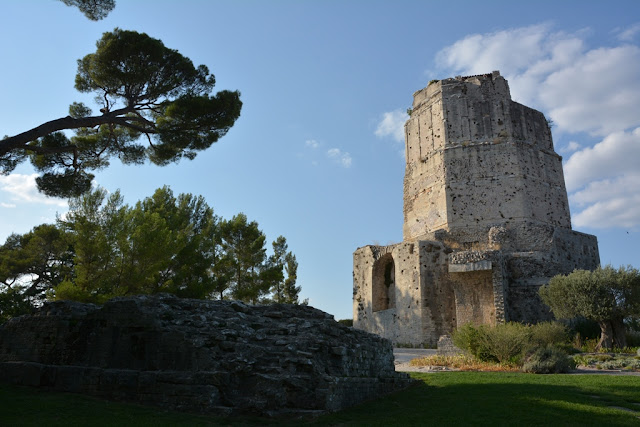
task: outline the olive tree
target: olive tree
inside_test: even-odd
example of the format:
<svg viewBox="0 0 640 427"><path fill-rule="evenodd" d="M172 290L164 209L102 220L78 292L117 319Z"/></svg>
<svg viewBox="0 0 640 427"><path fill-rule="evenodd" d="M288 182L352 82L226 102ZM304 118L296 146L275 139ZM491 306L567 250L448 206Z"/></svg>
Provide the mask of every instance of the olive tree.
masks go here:
<svg viewBox="0 0 640 427"><path fill-rule="evenodd" d="M548 284L540 288L539 293L542 299L551 309L556 317L561 318L583 317L598 322L601 329L601 336L597 348L610 348L615 347L622 348L626 346L625 327L624 320L640 316L640 272L636 269L629 266L616 269L610 266L591 271L577 270L566 276L561 275L553 277Z"/></svg>

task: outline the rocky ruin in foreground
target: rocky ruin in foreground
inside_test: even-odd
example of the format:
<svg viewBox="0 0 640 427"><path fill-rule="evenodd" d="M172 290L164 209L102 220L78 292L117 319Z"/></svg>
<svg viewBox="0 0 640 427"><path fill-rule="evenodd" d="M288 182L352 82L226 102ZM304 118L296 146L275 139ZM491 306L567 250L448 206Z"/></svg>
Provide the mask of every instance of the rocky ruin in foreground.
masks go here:
<svg viewBox="0 0 640 427"><path fill-rule="evenodd" d="M250 413L264 415L319 413L339 410L407 386L412 382L405 374L395 373L392 343L375 335L343 326L335 321L331 315L310 307L279 304L264 306L249 306L239 302L182 299L169 295L116 298L101 306L65 301L48 303L33 315L15 318L0 327L0 381L158 406L179 410L221 414Z"/></svg>

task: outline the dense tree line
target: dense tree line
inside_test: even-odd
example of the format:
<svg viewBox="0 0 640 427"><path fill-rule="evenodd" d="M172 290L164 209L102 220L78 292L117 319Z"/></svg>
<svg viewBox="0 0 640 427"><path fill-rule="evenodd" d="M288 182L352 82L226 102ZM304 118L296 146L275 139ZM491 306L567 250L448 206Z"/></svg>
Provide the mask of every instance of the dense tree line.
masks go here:
<svg viewBox="0 0 640 427"><path fill-rule="evenodd" d="M185 193L175 197L169 187L163 187L147 198L131 206L124 204L119 191L108 196L105 190L99 189L70 200L70 211L54 225L43 224L23 235L12 234L0 248L0 316L5 319L29 311L46 300L61 299L100 303L117 296L166 292L188 298L236 299L255 304L272 302L299 303L300 286L296 286L297 261L282 235L272 243L273 254L267 256L266 237L254 220L250 222L242 212L229 220L218 218L202 198Z"/></svg>

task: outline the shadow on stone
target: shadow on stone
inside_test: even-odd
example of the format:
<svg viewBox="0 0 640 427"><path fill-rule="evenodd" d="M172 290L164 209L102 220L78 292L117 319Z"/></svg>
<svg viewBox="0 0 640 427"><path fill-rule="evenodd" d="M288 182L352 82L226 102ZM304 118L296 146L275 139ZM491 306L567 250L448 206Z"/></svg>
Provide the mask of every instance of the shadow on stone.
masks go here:
<svg viewBox="0 0 640 427"><path fill-rule="evenodd" d="M328 314L311 307L279 304L264 306L250 306L234 301L211 301L182 299L169 295L117 298L99 306L66 301L49 303L33 315L15 318L0 327L0 381L16 384L84 394L187 411L222 414L297 415L336 411L408 386L413 382L406 374L395 373L391 342L377 336L339 324Z"/></svg>

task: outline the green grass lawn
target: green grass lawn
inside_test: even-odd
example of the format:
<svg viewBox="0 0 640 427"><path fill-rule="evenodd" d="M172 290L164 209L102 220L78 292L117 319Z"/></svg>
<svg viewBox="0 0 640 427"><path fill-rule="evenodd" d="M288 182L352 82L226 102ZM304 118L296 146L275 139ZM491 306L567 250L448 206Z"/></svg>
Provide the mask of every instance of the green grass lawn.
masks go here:
<svg viewBox="0 0 640 427"><path fill-rule="evenodd" d="M0 385L0 426L71 426L76 425L99 426L142 426L265 425L423 425L446 426L454 425L585 426L640 426L640 377L597 375L540 375L512 373L448 372L432 374L411 374L422 383L402 392L337 413L310 420L270 420L251 418L226 418L198 416L100 400L71 394L51 393L20 387ZM632 412L611 407L628 408Z"/></svg>

